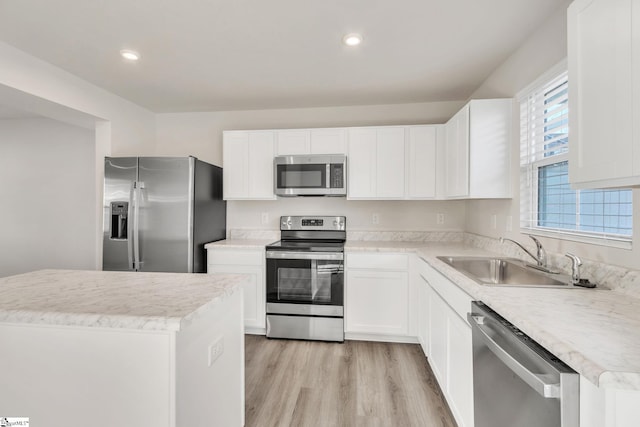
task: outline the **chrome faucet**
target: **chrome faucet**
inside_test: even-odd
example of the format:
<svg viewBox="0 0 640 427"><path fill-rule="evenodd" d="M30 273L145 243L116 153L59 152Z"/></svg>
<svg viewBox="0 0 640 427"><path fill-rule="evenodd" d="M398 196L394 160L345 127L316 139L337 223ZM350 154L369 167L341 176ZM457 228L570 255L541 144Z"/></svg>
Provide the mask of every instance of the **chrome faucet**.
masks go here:
<svg viewBox="0 0 640 427"><path fill-rule="evenodd" d="M576 285L580 283L580 267L582 264L582 262L579 257L571 253L566 253L566 257L570 258L572 262L572 285Z"/></svg>
<svg viewBox="0 0 640 427"><path fill-rule="evenodd" d="M543 247L539 240L534 237L529 235L536 245L536 256L532 253L517 241L511 239L500 237L500 242L509 241L515 244L519 247L536 261L538 267L545 269L547 269L547 257L546 252Z"/></svg>

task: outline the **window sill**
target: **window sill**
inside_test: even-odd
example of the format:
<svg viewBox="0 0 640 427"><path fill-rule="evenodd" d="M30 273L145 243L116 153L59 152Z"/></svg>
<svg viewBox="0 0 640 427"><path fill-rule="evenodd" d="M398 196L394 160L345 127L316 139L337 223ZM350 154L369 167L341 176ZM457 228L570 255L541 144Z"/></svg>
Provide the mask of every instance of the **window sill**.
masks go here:
<svg viewBox="0 0 640 427"><path fill-rule="evenodd" d="M548 229L536 228L521 227L520 231L525 234L529 234L537 236L553 238L562 240L571 241L589 244L616 248L628 250L632 249L633 245L632 241L618 238L611 238L595 237L587 235L565 231L560 231Z"/></svg>

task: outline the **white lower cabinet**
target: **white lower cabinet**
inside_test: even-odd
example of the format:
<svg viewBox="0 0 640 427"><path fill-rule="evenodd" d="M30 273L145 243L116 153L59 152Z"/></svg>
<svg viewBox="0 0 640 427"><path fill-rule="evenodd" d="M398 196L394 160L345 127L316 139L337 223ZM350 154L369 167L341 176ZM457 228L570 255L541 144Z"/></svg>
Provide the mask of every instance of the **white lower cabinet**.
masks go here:
<svg viewBox="0 0 640 427"><path fill-rule="evenodd" d="M429 348L430 352L427 356L433 371L444 392L446 387L446 381L448 350L447 346L448 336L447 319L449 310L444 300L431 288L429 288Z"/></svg>
<svg viewBox="0 0 640 427"><path fill-rule="evenodd" d="M266 334L266 312L265 261L265 253L263 248L254 250L217 247L207 249L207 273L228 273L247 274L252 279L244 285L243 289L245 333L254 334Z"/></svg>
<svg viewBox="0 0 640 427"><path fill-rule="evenodd" d="M366 339L382 341L416 342L414 329L410 322L414 315L415 299L409 282L408 269L408 255L391 253L347 253L346 260L345 301L345 333L347 339Z"/></svg>
<svg viewBox="0 0 640 427"><path fill-rule="evenodd" d="M470 427L474 426L473 407L473 360L471 328L466 319L466 313L470 311L472 298L451 282L424 262L419 267L420 277L423 281L419 286L426 287L427 295L425 299L428 303L426 319L419 315L421 322L428 321L422 327L426 328L426 334L428 338L428 349L427 358L454 416L458 425L462 427ZM421 324L416 328L420 330Z"/></svg>
<svg viewBox="0 0 640 427"><path fill-rule="evenodd" d="M582 376L580 378L580 427L634 427L638 426L638 408L640 408L640 390L630 390L618 389L610 387L598 387Z"/></svg>
<svg viewBox="0 0 640 427"><path fill-rule="evenodd" d="M418 258L414 256L415 266L412 272L412 277L415 282L415 286L417 294L417 302L418 304L416 316L416 330L418 341L421 346L425 356L429 354L429 326L430 322L429 317L430 295L430 289L428 284L422 277L419 272L419 267L418 263L423 264L423 261L416 259Z"/></svg>

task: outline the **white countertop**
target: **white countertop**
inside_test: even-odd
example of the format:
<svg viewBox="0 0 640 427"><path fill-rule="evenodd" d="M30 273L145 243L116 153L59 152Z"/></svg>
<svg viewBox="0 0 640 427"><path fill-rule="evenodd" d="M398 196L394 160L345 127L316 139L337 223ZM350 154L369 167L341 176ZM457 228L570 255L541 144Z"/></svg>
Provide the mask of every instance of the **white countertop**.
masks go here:
<svg viewBox="0 0 640 427"><path fill-rule="evenodd" d="M63 270L43 270L0 279L0 322L37 324L176 331L193 320L202 312L222 303L225 298L240 289L240 284L247 278L243 275L227 274L203 274L119 272Z"/></svg>
<svg viewBox="0 0 640 427"><path fill-rule="evenodd" d="M227 249L231 248L238 249L264 249L265 246L274 242L279 239L228 239L226 240L222 240L205 244L205 249Z"/></svg>
<svg viewBox="0 0 640 427"><path fill-rule="evenodd" d="M440 256L493 256L500 255L480 248L461 243L347 240L345 247L345 252L402 252L415 253L476 300L481 300L590 381L598 386L640 390L640 299L626 294L604 289L568 289L482 286L435 257ZM236 240L226 242L226 247L246 247L248 241ZM256 241L254 247L258 247L266 243ZM215 245L224 245L222 241Z"/></svg>

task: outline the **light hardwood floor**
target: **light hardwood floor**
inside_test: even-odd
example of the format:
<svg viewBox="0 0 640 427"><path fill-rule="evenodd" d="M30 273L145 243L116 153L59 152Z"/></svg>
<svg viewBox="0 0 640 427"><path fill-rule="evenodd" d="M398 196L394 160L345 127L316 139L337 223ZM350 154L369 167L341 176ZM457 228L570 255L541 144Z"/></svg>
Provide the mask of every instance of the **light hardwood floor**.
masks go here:
<svg viewBox="0 0 640 427"><path fill-rule="evenodd" d="M245 343L246 365L246 427L269 426L405 426L452 427L456 425L442 396L436 381L419 346L411 344L399 344L358 341L347 341L343 344L306 341L272 340L262 336L246 335Z"/></svg>

